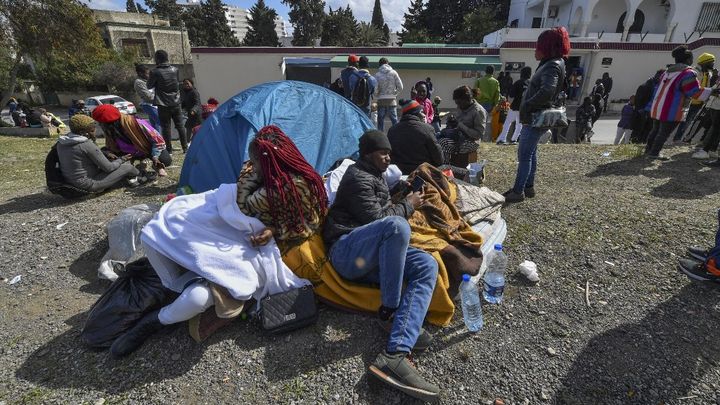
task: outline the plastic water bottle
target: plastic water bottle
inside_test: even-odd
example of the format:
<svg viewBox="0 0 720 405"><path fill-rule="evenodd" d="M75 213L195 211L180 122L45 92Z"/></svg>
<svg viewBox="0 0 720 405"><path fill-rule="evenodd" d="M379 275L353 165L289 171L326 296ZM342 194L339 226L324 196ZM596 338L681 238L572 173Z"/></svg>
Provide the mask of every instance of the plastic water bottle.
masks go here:
<svg viewBox="0 0 720 405"><path fill-rule="evenodd" d="M478 332L483 327L483 320L481 303L478 288L471 280L469 274L464 274L462 283L460 285L460 292L463 317L466 326L470 332Z"/></svg>
<svg viewBox="0 0 720 405"><path fill-rule="evenodd" d="M493 251L488 256L488 266L484 278L483 296L486 301L493 304L500 304L502 301L505 284L505 274L507 267L507 257L504 252L501 244L496 244Z"/></svg>

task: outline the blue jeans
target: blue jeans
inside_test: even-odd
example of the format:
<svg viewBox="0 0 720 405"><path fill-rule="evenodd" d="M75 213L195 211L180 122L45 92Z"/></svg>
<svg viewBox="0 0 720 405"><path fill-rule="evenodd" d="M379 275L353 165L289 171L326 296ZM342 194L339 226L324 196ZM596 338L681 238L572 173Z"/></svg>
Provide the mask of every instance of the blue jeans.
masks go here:
<svg viewBox="0 0 720 405"><path fill-rule="evenodd" d="M540 138L548 131L545 129L535 128L529 125L524 125L519 136L518 159L518 166L515 183L513 189L517 193L523 193L525 188L534 187L534 181L537 168L537 148Z"/></svg>
<svg viewBox="0 0 720 405"><path fill-rule="evenodd" d="M347 280L361 283L380 284L382 306L389 308L397 308L386 349L389 352L410 352L416 342L430 303L437 277L438 265L434 258L426 252L409 246L410 234L410 227L406 219L396 216L389 216L355 229L350 233L342 236L332 247L329 254L331 262L340 276ZM404 292L402 283L406 284Z"/></svg>
<svg viewBox="0 0 720 405"><path fill-rule="evenodd" d="M397 124L398 122L397 106L378 106L377 113L378 113L377 128L378 130L383 131L384 129L384 119L388 113L392 124L393 125Z"/></svg>
<svg viewBox="0 0 720 405"><path fill-rule="evenodd" d="M156 131L161 132L161 128L160 123L158 111L157 107L146 103L139 104L142 109L148 116L148 120L150 124Z"/></svg>

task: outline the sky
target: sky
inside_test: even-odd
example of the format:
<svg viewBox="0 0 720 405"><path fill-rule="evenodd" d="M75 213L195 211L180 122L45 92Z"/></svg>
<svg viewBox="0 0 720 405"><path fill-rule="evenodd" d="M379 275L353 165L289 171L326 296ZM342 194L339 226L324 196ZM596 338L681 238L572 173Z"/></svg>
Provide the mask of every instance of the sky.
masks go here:
<svg viewBox="0 0 720 405"><path fill-rule="evenodd" d="M392 31L400 31L404 14L409 7L411 0L381 0L384 19ZM358 20L369 22L371 18L374 0L326 0L326 6L335 9L349 5ZM93 8L98 9L121 10L125 10L126 0L81 0ZM289 21L288 12L288 8L279 0L266 0L266 4L270 7L274 8L286 21ZM255 0L225 0L224 3L234 6L249 9L255 4Z"/></svg>

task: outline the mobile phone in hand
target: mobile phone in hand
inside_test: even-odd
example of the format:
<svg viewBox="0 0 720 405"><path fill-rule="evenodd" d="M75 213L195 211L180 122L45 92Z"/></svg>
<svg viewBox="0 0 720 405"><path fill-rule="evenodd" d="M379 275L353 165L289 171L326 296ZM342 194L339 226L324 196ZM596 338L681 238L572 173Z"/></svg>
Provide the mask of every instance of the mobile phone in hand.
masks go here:
<svg viewBox="0 0 720 405"><path fill-rule="evenodd" d="M424 184L425 186L425 181L420 177L415 177L412 183L412 190L413 192L417 192L422 191Z"/></svg>

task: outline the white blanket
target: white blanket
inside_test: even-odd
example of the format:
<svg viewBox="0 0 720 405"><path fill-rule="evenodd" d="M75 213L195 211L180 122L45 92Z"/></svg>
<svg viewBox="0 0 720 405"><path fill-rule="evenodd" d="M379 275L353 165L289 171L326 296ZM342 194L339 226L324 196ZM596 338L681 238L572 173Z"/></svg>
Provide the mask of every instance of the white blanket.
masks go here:
<svg viewBox="0 0 720 405"><path fill-rule="evenodd" d="M226 288L235 299L246 300L252 297L259 301L268 294L274 294L311 284L306 280L296 277L283 262L278 248L274 240L264 246L254 248L249 242L249 236L263 229L264 225L258 219L246 216L240 210L236 202L237 184L223 184L218 189L199 194L180 196L163 205L159 212L142 230L142 242L185 269ZM157 272L165 286L172 289L174 282L186 273L168 271L167 266L158 266Z"/></svg>

